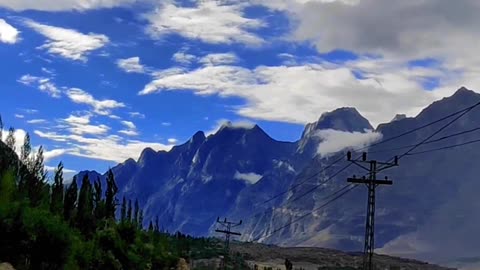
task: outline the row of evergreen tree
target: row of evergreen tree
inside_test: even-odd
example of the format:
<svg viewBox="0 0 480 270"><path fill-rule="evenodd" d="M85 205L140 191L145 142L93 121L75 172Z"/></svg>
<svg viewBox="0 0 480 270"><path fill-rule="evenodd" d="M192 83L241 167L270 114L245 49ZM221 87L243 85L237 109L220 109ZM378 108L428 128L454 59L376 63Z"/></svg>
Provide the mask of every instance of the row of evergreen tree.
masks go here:
<svg viewBox="0 0 480 270"><path fill-rule="evenodd" d="M48 179L44 164L44 154L42 146L34 152L27 132L18 155L16 151L15 128L10 128L4 137L2 120L0 116L0 138L4 138L5 144L0 141L0 262L10 262L17 270L30 269L169 269L175 266L180 258L217 256L221 251L216 241L209 239L191 237L178 233L174 235L160 232L158 217L150 222L148 230L143 230L144 215L137 199L133 202L124 197L120 205L117 198L118 190L112 169L108 171L104 180L98 179L90 179L86 174L82 180L74 178L69 185L64 184L63 165L60 161L54 172L52 179Z"/></svg>

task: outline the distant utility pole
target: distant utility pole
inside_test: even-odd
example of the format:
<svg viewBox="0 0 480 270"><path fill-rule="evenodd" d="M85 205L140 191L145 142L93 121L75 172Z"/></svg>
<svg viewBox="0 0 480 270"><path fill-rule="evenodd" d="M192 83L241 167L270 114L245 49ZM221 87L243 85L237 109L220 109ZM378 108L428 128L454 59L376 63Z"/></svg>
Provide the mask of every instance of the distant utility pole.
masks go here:
<svg viewBox="0 0 480 270"><path fill-rule="evenodd" d="M346 180L350 183L359 184L365 184L368 189L368 201L366 221L364 250L363 270L374 270L373 265L374 241L375 213L375 191L377 186L382 185L391 185L394 183L385 176L385 180L380 180L376 179L376 174L379 172L391 167L398 166L398 158L396 155L393 163L383 162L378 162L375 160L367 160L367 155L364 151L362 155L362 160L352 160L352 152L347 152L347 159L356 165L368 171L368 180L364 177L358 180L355 176ZM383 167L377 168L377 164L383 165ZM369 167L364 166L363 164L369 164Z"/></svg>
<svg viewBox="0 0 480 270"><path fill-rule="evenodd" d="M222 269L226 269L227 265L226 261L229 254L230 236L232 235L241 236L241 233L231 231L232 228L239 226L242 224L242 220L238 221L240 222L235 222L227 221L226 217L222 222L218 216L217 220L217 223L224 227L226 229L217 229L215 230L216 232L225 234L225 245L224 243L225 254L222 263Z"/></svg>

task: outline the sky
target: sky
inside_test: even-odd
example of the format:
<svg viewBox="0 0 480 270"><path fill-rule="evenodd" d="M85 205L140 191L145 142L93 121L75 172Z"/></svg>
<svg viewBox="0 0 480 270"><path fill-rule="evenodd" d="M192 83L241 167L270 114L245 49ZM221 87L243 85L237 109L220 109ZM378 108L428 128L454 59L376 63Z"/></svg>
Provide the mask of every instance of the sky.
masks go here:
<svg viewBox="0 0 480 270"><path fill-rule="evenodd" d="M6 129L13 125L19 146L26 131L30 134L35 147L44 146L47 166L53 167L62 160L69 172L87 169L102 171L129 158L137 159L143 149L169 150L172 146L185 142L199 129L211 134L225 121L258 124L276 140L294 141L299 138L305 124L317 120L322 113L341 107L354 107L374 125L390 121L396 114L415 115L431 102L449 95L462 86L475 90L479 88L480 55L476 45L480 37L480 2L473 0L451 1L444 0L402 1L362 0L160 0L0 0L0 112Z"/></svg>

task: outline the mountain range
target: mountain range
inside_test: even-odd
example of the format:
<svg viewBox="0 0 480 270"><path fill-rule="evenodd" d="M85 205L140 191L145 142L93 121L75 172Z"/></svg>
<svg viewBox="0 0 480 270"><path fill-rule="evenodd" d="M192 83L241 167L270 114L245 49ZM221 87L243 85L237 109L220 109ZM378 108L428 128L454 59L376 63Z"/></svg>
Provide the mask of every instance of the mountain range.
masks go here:
<svg viewBox="0 0 480 270"><path fill-rule="evenodd" d="M366 189L359 187L328 206L314 210L325 203L326 197L346 185L346 179L354 174L360 176L366 172L354 165L338 173L349 162L344 158L346 149L361 147L373 143L367 150L369 159L386 161L407 151L412 146L428 137L448 122L450 118L424 128L419 127L480 101L480 95L463 87L451 96L437 101L425 108L415 118L398 115L390 122L382 124L375 128L354 108L342 108L322 114L317 122L307 124L301 137L296 142L283 142L274 140L257 125L246 126L227 123L215 133L207 136L201 131L194 134L190 140L167 151L156 151L146 148L137 160L129 159L112 168L119 188L119 195L138 199L145 212L146 223L158 216L163 229L201 236L213 234L217 217L227 217L232 220L243 220L240 240L270 243L288 246L318 246L353 251L362 249L365 223ZM457 136L422 145L400 159L399 166L385 171L379 176L393 179L394 185L377 188L376 245L378 252L457 265L479 261L480 242L476 236L480 234L480 202L478 198L480 168L477 164L480 151L480 144L472 144L462 147L422 153L427 150L466 142L478 138L480 134L474 130L480 126L480 108L476 107L436 135L432 140L451 134L469 130L473 131ZM86 173L93 179L105 176L95 171L83 171L76 176L80 179ZM375 143L418 128L415 132L381 143ZM302 219L283 228L281 227L299 218Z"/></svg>

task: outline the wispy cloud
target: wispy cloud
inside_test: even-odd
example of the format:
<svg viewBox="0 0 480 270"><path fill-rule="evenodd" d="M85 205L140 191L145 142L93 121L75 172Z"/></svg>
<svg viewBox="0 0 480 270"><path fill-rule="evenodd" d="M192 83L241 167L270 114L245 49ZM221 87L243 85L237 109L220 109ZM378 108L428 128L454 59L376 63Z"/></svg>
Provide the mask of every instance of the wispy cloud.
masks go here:
<svg viewBox="0 0 480 270"><path fill-rule="evenodd" d="M198 1L196 7L184 7L171 3L165 4L153 12L145 15L145 17L150 23L147 31L154 39L169 34L178 34L191 39L197 39L207 43L220 44L240 43L257 46L264 42L262 38L250 32L249 30L261 28L265 25L264 22L258 19L247 18L243 13L244 5L228 3L223 4L219 1L207 0L209 1Z"/></svg>
<svg viewBox="0 0 480 270"><path fill-rule="evenodd" d="M80 61L87 61L86 56L93 51L102 47L109 43L109 39L106 35L92 33L84 34L73 29L64 28L42 24L36 22L28 19L25 24L30 27L47 38L48 40L45 44L38 48L45 49L51 54L55 54L68 59Z"/></svg>
<svg viewBox="0 0 480 270"><path fill-rule="evenodd" d="M143 114L139 112L129 112L130 117L135 118L144 119L146 116Z"/></svg>
<svg viewBox="0 0 480 270"><path fill-rule="evenodd" d="M75 103L88 105L92 107L94 112L101 115L107 115L114 109L121 108L125 107L125 104L111 99L100 100L96 99L90 94L83 90L78 88L71 88L66 91L66 95L67 95L69 99Z"/></svg>
<svg viewBox="0 0 480 270"><path fill-rule="evenodd" d="M30 124L41 124L49 122L45 119L30 119L32 120L28 120L27 123Z"/></svg>
<svg viewBox="0 0 480 270"><path fill-rule="evenodd" d="M17 43L20 40L19 35L20 32L16 28L9 24L3 19L0 19L0 42L11 44Z"/></svg>
<svg viewBox="0 0 480 270"><path fill-rule="evenodd" d="M74 134L62 134L55 132L47 132L36 130L33 132L39 137L53 141L63 143L68 143L72 148L67 151L68 154L83 157L111 161L118 162L122 162L129 158L133 158L138 157L141 152L146 148L149 147L156 150L170 150L172 146L152 142L148 142L136 140L127 140L115 135L102 136L98 138L92 137L87 137Z"/></svg>
<svg viewBox="0 0 480 270"><path fill-rule="evenodd" d="M457 88L453 87L448 91L438 90L425 91L421 81L426 76L441 76L443 71L433 68L415 69L394 61L387 61L376 58L361 58L340 64L325 62L288 66L260 66L250 69L241 66L223 65L213 66L209 65L188 71L171 72L172 68L157 76L138 93L144 95L162 91L192 91L198 95L218 95L222 97L236 97L245 98L246 104L237 107L237 113L248 118L307 124L318 119L319 112L330 111L340 107L355 107L375 125L384 122L388 122L395 115L399 113L414 115L427 105L440 97L449 95ZM384 103L392 106L375 106L375 101L381 98Z"/></svg>
<svg viewBox="0 0 480 270"><path fill-rule="evenodd" d="M138 136L139 134L140 133L136 130L119 130L121 131L117 131L121 134L129 136Z"/></svg>
<svg viewBox="0 0 480 270"><path fill-rule="evenodd" d="M61 96L61 92L56 85L52 82L50 78L43 77L33 76L29 74L25 74L17 81L25 85L29 86L36 87L41 91L46 93L52 97L56 98L60 98Z"/></svg>
<svg viewBox="0 0 480 270"><path fill-rule="evenodd" d="M96 125L90 124L90 119L91 115L87 114L87 115L80 116L70 115L69 117L62 120L59 122L66 124L66 127L71 133L81 135L83 134L100 135L106 134L110 129L110 127L106 125L102 124L98 124Z"/></svg>
<svg viewBox="0 0 480 270"><path fill-rule="evenodd" d="M93 9L105 8L109 8L131 4L137 1L137 0L89 0L88 1L82 0L64 0L60 1L54 0L37 0L33 1L27 0L0 0L0 6L17 11L31 10L50 11L65 11L76 10L81 11Z"/></svg>
<svg viewBox="0 0 480 270"><path fill-rule="evenodd" d="M371 131L367 131L363 133L359 132L348 132L336 130L328 129L326 130L319 130L315 135L319 137L321 141L318 147L318 153L322 156L327 156L345 149L351 149L368 146L370 144L381 139L383 137L381 133Z"/></svg>

